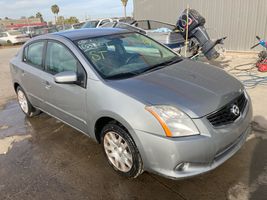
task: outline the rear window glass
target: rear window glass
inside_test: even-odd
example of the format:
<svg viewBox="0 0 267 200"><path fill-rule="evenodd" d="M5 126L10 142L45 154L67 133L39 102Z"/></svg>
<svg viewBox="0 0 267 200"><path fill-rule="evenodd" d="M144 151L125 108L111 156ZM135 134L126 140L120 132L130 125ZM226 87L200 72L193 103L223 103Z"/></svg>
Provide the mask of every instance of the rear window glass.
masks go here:
<svg viewBox="0 0 267 200"><path fill-rule="evenodd" d="M24 53L24 61L25 61L30 64L38 68L42 68L42 58L44 46L44 42L38 42L31 44L25 48Z"/></svg>

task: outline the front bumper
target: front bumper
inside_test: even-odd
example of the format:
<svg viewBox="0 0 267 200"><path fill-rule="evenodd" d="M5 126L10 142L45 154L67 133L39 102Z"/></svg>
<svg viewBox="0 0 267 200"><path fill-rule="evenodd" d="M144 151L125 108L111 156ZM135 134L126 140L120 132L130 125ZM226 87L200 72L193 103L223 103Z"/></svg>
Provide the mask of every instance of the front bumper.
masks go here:
<svg viewBox="0 0 267 200"><path fill-rule="evenodd" d="M216 168L236 153L242 146L245 142L248 135L251 131L250 123L252 118L252 111L251 102L249 101L242 116L240 116L238 120L231 124L217 129L212 126L205 117L194 120L199 129L201 134L195 136L175 138L169 138L144 132L139 130L135 130L139 143L138 147L144 163L144 170L156 173L163 176L173 179L180 179L190 177L204 173Z"/></svg>

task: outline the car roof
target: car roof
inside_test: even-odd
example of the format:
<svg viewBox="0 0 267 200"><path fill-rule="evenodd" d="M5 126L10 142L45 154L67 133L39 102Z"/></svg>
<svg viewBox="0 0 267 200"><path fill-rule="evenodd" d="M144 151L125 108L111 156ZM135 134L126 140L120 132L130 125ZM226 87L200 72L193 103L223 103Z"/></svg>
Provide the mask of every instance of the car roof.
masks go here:
<svg viewBox="0 0 267 200"><path fill-rule="evenodd" d="M66 31L53 33L51 34L58 35L59 35L67 38L73 41L81 39L96 37L108 35L118 34L123 33L128 33L132 31L118 28L85 28L83 29L70 30Z"/></svg>

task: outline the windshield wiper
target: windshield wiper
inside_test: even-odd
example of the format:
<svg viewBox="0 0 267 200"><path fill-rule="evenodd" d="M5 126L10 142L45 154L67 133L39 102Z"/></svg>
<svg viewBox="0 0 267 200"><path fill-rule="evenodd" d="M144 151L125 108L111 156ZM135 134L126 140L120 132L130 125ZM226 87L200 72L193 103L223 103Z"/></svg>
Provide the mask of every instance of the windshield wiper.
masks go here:
<svg viewBox="0 0 267 200"><path fill-rule="evenodd" d="M113 75L106 77L106 79L114 80L115 79L123 79L132 77L137 75L140 73L134 72L123 72L125 73L121 73Z"/></svg>
<svg viewBox="0 0 267 200"><path fill-rule="evenodd" d="M175 63L179 62L183 60L181 57L175 57L171 59L158 64L152 66L148 68L147 68L140 73L141 75L141 73L145 73L158 70L159 69L163 68L167 66L169 66Z"/></svg>
<svg viewBox="0 0 267 200"><path fill-rule="evenodd" d="M150 67L145 69L140 72L141 71L133 71L121 73L109 76L108 76L105 78L110 80L119 79L124 79L139 75L145 73L157 70L173 64L179 62L183 60L181 57L175 56L177 57L175 57L171 59L155 65L151 66Z"/></svg>

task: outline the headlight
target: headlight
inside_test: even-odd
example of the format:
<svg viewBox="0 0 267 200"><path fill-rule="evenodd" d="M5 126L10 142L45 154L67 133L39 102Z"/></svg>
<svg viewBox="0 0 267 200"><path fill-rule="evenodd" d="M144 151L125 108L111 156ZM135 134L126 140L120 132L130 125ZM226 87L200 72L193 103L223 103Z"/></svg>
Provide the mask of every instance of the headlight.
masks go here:
<svg viewBox="0 0 267 200"><path fill-rule="evenodd" d="M157 106L147 106L146 109L147 110L158 120L165 132L166 136L171 137L190 136L199 134L199 132L196 126L188 115L176 108L171 106L166 106L161 105Z"/></svg>

